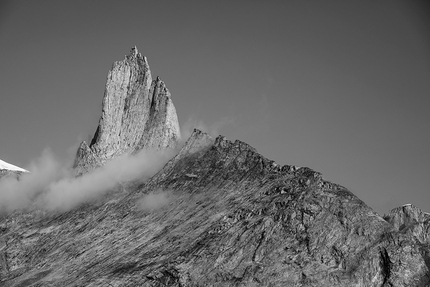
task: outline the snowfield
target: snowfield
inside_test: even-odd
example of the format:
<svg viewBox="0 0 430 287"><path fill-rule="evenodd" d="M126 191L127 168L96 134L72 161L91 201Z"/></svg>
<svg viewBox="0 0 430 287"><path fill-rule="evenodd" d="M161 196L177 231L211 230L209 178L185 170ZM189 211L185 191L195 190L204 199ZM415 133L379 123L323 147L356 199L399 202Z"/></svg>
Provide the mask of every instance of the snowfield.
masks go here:
<svg viewBox="0 0 430 287"><path fill-rule="evenodd" d="M17 171L28 172L28 171L24 169L14 165L8 163L2 160L0 160L0 169L4 169Z"/></svg>

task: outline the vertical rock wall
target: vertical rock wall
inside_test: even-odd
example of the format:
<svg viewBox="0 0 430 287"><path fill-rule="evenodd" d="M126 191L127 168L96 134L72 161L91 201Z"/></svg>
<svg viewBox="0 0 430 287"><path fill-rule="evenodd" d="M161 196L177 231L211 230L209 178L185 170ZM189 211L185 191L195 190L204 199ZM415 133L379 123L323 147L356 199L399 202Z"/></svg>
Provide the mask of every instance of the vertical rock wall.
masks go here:
<svg viewBox="0 0 430 287"><path fill-rule="evenodd" d="M107 81L103 101L102 114L96 132L89 146L85 141L79 146L74 166L80 175L98 166L115 157L125 154L136 153L143 149L152 149L161 150L176 147L180 137L180 130L176 110L171 99L171 95L163 81L158 78L153 81L147 59L140 54L135 46L123 60L115 62L107 77Z"/></svg>

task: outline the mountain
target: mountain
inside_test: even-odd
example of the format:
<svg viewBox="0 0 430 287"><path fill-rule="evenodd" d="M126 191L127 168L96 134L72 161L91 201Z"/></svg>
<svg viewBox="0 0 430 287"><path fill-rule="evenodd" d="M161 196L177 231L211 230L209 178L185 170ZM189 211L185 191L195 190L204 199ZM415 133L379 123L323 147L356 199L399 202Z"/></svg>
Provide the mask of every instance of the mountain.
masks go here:
<svg viewBox="0 0 430 287"><path fill-rule="evenodd" d="M133 181L120 183L106 195L67 212L50 212L39 209L20 210L0 218L0 286L264 286L430 286L429 227L428 214L409 205L394 210L382 217L344 187L324 179L320 173L309 168L278 164L260 154L251 146L238 140L231 141L222 136L214 138L196 128L185 143L163 167L147 181ZM167 90L159 80L151 81L146 59L133 50L124 60L116 63L109 73L99 126L90 145L83 143L77 153L75 167L82 178L98 167L123 154L135 154L143 150L165 150L177 145L179 134L176 115Z"/></svg>
<svg viewBox="0 0 430 287"><path fill-rule="evenodd" d="M115 62L108 74L102 107L102 114L96 131L90 145L83 141L78 150L74 166L78 174L82 174L102 165L107 161L124 154L131 154L136 153L143 149L149 149L162 150L168 148L173 149L177 146L180 136L180 130L176 110L171 99L170 93L163 81L158 77L153 81L147 59L140 54L135 46L123 60Z"/></svg>

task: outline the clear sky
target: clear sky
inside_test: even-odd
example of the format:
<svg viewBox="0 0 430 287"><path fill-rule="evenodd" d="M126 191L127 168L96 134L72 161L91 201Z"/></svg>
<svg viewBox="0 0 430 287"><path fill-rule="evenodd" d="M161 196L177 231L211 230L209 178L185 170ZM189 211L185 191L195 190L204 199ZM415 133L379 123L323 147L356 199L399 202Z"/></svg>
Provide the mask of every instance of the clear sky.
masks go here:
<svg viewBox="0 0 430 287"><path fill-rule="evenodd" d="M10 1L0 0L0 159L24 167L49 148L60 158L75 153L78 142L92 137L98 122L107 73L114 61L123 59L134 44L148 58L153 77L160 76L171 92L181 125L201 122L212 132L222 134L233 140L240 139L255 147L261 154L282 164L307 166L322 173L325 178L345 186L381 214L403 204L410 203L430 212L430 127L430 6L428 1L399 1L395 0L361 1L255 1L185 1Z"/></svg>

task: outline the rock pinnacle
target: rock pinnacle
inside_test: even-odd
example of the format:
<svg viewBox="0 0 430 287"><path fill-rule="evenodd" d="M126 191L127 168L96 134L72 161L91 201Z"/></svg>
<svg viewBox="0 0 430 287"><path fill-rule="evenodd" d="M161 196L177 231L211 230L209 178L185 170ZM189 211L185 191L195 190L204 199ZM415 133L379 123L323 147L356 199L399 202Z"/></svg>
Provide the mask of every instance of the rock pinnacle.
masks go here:
<svg viewBox="0 0 430 287"><path fill-rule="evenodd" d="M180 130L176 110L171 99L171 95L163 81L158 77L153 81L147 59L139 53L137 47L133 47L128 55L121 61L116 61L108 73L102 105L102 114L96 131L89 145L85 142L80 144L74 164L78 174L84 173L96 167L117 156L135 153L143 149L154 149L159 150L175 148L180 137Z"/></svg>

